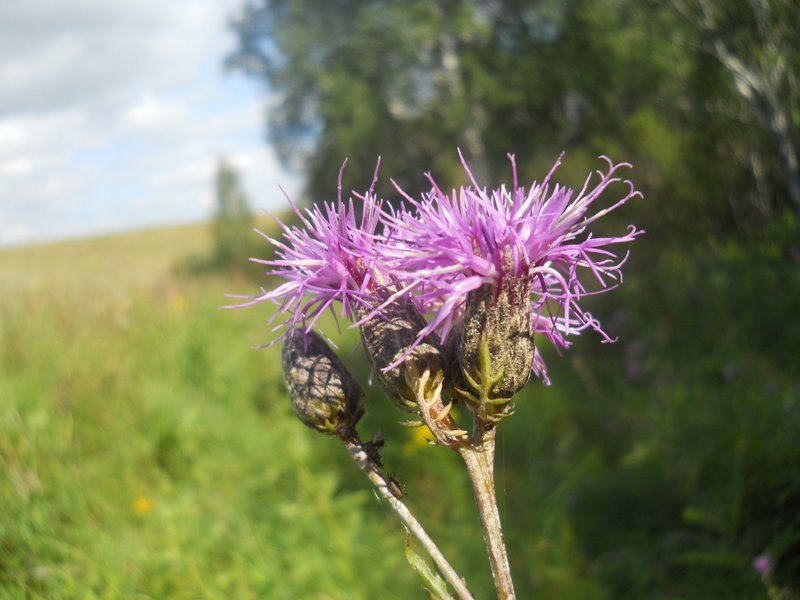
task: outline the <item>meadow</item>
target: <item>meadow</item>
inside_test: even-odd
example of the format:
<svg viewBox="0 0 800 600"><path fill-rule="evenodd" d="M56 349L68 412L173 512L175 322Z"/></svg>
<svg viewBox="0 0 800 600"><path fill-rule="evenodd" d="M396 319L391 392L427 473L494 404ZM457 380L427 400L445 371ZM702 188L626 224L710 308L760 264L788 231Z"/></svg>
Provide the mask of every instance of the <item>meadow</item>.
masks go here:
<svg viewBox="0 0 800 600"><path fill-rule="evenodd" d="M404 560L404 534L390 511L380 504L336 442L308 431L293 417L283 391L277 348L255 351L252 346L266 341L265 312L221 311L228 292L251 292L253 281L211 274L193 277L174 273L181 260L210 246L208 227L187 227L9 250L0 253L0 469L0 598L404 598L420 596L420 587Z"/></svg>
<svg viewBox="0 0 800 600"><path fill-rule="evenodd" d="M162 598L391 599L427 597L404 557L405 532L336 442L305 428L293 417L283 389L277 348L252 348L269 340L268 307L222 311L226 293L252 293L260 283L244 273L194 272L181 267L188 257L211 250L209 227L191 226L0 251L0 598ZM796 321L800 291L796 263L786 257L798 228L792 224L742 251L736 246L662 247L635 257L618 298L595 307L621 340L610 347L588 336L562 357L551 354L553 387L531 382L517 404L517 414L502 425L498 445L498 493L520 598L796 598L800 565L800 384L794 358L800 350ZM369 387L363 436L383 428L387 439L386 466L404 483L410 504L479 599L492 597L491 579L468 486L454 454L427 446L419 432L396 424L404 417ZM358 337L346 331L340 353L365 386L370 375L364 361L349 351ZM760 577L751 563L766 552L774 565L768 578Z"/></svg>

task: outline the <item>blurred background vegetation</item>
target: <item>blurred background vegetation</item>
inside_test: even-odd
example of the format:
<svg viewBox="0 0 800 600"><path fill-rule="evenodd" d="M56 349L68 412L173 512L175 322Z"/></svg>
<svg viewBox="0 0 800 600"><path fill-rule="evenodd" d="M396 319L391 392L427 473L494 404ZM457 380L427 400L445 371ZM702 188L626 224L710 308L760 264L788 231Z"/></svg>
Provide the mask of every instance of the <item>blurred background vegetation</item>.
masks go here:
<svg viewBox="0 0 800 600"><path fill-rule="evenodd" d="M522 182L542 178L562 151L567 152L557 180L579 187L601 154L635 165L630 175L646 198L610 216L609 229L634 222L648 231L634 246L623 287L590 307L620 341L610 346L587 334L562 356L548 352L553 386L531 382L517 402L517 414L499 429L497 474L501 506L519 598L797 598L800 584L800 178L797 147L800 142L800 7L795 0L567 0L467 2L265 1L248 3L231 23L241 45L226 63L259 79L278 104L269 104L267 133L285 161L306 173L306 201L334 200L338 167L348 156L345 189L368 187L378 154L383 157L380 193L396 199L388 175L409 191L424 189L427 170L445 187L463 182L455 147L461 148L479 180L492 187L511 180L506 153L515 153ZM402 530L337 445L296 423L283 393L276 349L250 350L270 339L267 308L223 312L224 292L249 293L268 282L245 259L272 252L249 226L275 231L274 223L253 220L232 168L221 161L217 183L218 217L209 228L183 228L0 252L0 593L3 597L312 598L425 598L404 560ZM472 501L456 456L425 445L419 433L396 425L401 415L371 387L364 435L384 429L387 466L405 485L410 503L479 598L491 597L491 580ZM370 375L349 331L340 342L343 357L365 385ZM753 568L756 557L769 557L768 573Z"/></svg>

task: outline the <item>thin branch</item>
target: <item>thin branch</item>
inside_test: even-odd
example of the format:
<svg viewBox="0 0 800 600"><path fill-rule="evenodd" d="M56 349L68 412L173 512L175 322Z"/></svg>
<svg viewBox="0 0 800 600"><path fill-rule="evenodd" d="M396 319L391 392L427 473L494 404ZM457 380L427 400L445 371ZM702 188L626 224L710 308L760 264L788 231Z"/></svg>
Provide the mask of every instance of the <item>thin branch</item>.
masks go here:
<svg viewBox="0 0 800 600"><path fill-rule="evenodd" d="M422 526L416 519L405 504L394 494L388 482L379 471L364 449L363 445L356 440L343 440L345 447L350 455L366 475L378 492L389 504L399 517L405 526L426 550L442 574L452 586L455 592L461 600L475 600L466 586L464 580L460 578Z"/></svg>

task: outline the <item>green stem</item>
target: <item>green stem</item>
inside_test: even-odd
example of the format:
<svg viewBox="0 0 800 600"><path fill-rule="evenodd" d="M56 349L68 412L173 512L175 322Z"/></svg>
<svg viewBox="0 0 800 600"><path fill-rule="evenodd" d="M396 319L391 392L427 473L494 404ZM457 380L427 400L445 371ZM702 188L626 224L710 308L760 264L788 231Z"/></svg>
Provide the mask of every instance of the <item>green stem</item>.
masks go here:
<svg viewBox="0 0 800 600"><path fill-rule="evenodd" d="M461 446L457 450L464 460L471 482L477 505L488 555L499 600L515 600L515 593L507 553L503 538L500 518L496 499L493 469L494 462L495 430L491 429L475 436L480 439L480 445ZM480 423L476 423L476 433L479 429Z"/></svg>
<svg viewBox="0 0 800 600"><path fill-rule="evenodd" d="M386 500L397 514L407 529L416 538L429 554L441 573L453 587L454 591L461 600L474 600L463 579L460 578L422 526L416 519L408 508L391 490L388 483L368 456L360 442L351 440L343 440L347 451L365 474L381 496Z"/></svg>

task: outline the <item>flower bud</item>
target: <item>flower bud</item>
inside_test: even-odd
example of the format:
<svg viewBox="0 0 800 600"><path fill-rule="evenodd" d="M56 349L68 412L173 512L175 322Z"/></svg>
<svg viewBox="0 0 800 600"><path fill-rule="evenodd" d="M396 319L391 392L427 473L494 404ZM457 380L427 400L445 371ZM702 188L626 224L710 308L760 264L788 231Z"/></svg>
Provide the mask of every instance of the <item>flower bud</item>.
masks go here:
<svg viewBox="0 0 800 600"><path fill-rule="evenodd" d="M311 331L304 333L297 331L286 338L282 352L282 361L284 380L294 411L304 424L321 432L334 434L343 439L352 435L356 424L364 412L362 401L363 394L357 382L341 361L318 333Z"/></svg>
<svg viewBox="0 0 800 600"><path fill-rule="evenodd" d="M481 382L488 387L488 398L493 399L509 399L526 384L530 376L534 353L534 345L531 330L530 297L530 280L527 276L516 277L508 275L501 280L500 286L485 284L468 294L463 318L458 331L458 353L459 363L464 372L475 381L480 380L482 373L487 373L492 382ZM487 359L490 364L483 366L480 362Z"/></svg>
<svg viewBox="0 0 800 600"><path fill-rule="evenodd" d="M444 378L445 382L443 393L449 396L450 401L460 404L462 397L456 390L467 390L469 385L463 373L459 360L459 349L461 341L460 328L455 326L449 330L442 347L443 357L445 368Z"/></svg>
<svg viewBox="0 0 800 600"><path fill-rule="evenodd" d="M372 318L360 326L361 338L365 353L381 385L399 408L409 412L418 411L415 394L406 381L406 368L403 361L384 372L385 367L397 362L416 340L419 333L426 325L424 318L410 301L399 300L388 305ZM427 337L407 355L434 375L442 371L442 354L440 346L434 337ZM368 313L362 308L359 316L363 318Z"/></svg>

